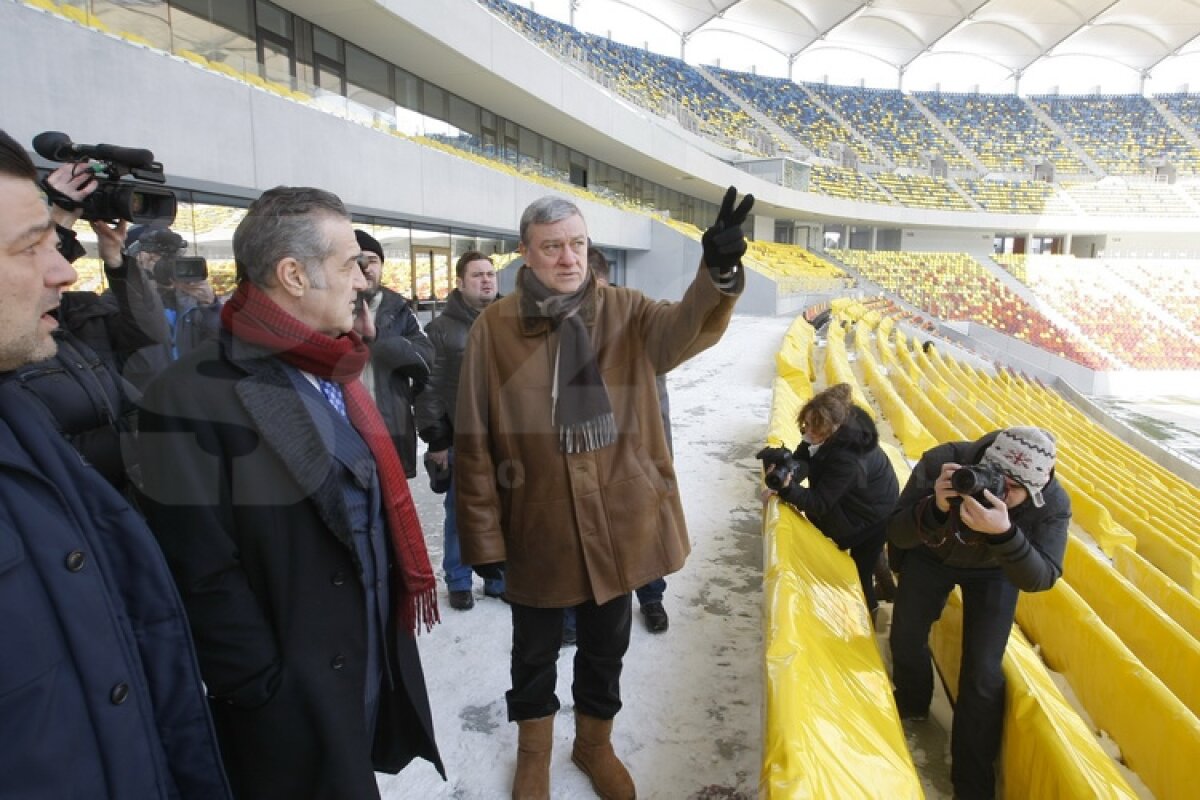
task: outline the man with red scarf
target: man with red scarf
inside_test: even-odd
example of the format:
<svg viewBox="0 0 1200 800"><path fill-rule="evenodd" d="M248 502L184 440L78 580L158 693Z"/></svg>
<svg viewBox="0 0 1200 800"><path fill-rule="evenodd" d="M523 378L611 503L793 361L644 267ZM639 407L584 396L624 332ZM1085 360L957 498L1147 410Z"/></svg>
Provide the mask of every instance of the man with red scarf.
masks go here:
<svg viewBox="0 0 1200 800"><path fill-rule="evenodd" d="M174 363L146 391L140 437L148 518L170 564L188 613L230 781L238 798L378 798L374 771L396 773L415 757L424 757L442 771L414 635L437 620L435 581L400 460L381 417L358 377L370 354L354 328L355 295L367 285L357 262L361 252L342 202L319 189L276 187L254 201L232 238L240 285L222 311L222 335Z"/></svg>

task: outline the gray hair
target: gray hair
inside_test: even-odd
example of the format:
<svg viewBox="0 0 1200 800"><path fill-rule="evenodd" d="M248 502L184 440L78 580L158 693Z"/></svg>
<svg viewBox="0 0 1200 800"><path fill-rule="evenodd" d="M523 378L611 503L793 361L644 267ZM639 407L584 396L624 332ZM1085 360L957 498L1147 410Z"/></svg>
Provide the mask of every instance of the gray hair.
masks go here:
<svg viewBox="0 0 1200 800"><path fill-rule="evenodd" d="M542 225L555 223L573 216L578 216L582 219L583 215L575 204L564 198L556 196L549 195L538 199L529 205L521 215L519 232L521 243L529 244L527 236L528 228L532 225Z"/></svg>
<svg viewBox="0 0 1200 800"><path fill-rule="evenodd" d="M319 265L332 253L332 244L318 223L322 217L331 216L349 219L349 215L340 199L332 193L315 188L278 186L265 192L253 202L234 233L232 243L239 281L246 278L259 287L268 287L274 284L274 267L284 258L294 258L303 265L305 273L315 288L324 288L325 278Z"/></svg>

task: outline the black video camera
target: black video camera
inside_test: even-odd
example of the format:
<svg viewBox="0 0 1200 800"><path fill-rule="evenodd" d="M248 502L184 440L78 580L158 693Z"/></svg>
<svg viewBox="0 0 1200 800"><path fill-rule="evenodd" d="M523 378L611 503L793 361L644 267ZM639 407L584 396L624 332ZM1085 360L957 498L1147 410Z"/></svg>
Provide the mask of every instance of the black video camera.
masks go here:
<svg viewBox="0 0 1200 800"><path fill-rule="evenodd" d="M991 507L984 495L984 491L988 490L998 498L1003 498L1006 493L1005 474L991 465L983 464L963 466L955 471L950 476L951 488L960 496L950 498L951 504L961 504L963 496L970 496L986 507Z"/></svg>
<svg viewBox="0 0 1200 800"><path fill-rule="evenodd" d="M166 183L162 163L155 161L152 151L104 144L84 145L73 143L67 134L55 131L45 131L33 139L34 151L48 160L66 163L84 163L92 161L88 168L93 170L99 186L79 204L48 188L55 203L71 210L81 207L84 220L115 222L126 220L136 224L172 225L176 215L176 198L173 192L156 184Z"/></svg>
<svg viewBox="0 0 1200 800"><path fill-rule="evenodd" d="M800 481L807 477L808 463L802 459L797 459L792 451L785 447L765 447L756 454L756 458L762 461L765 470L764 483L770 490L778 492L782 487L790 474L792 483Z"/></svg>
<svg viewBox="0 0 1200 800"><path fill-rule="evenodd" d="M202 281L208 278L207 262L205 258L200 256L181 256L175 257L174 268L174 279L185 281Z"/></svg>

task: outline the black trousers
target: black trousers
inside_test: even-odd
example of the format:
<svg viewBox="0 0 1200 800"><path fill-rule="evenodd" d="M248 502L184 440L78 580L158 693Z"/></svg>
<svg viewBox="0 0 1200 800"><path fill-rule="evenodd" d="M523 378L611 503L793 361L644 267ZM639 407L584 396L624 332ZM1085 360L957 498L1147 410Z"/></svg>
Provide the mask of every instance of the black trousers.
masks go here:
<svg viewBox="0 0 1200 800"><path fill-rule="evenodd" d="M601 605L589 601L575 607L577 614L577 647L574 662L573 698L576 710L593 717L610 720L620 711L620 676L631 633L631 595L626 594ZM513 638L511 665L512 688L506 695L509 721L517 721L540 718L554 713L561 707L555 692L557 680L557 661L562 640L564 608L540 608L512 604Z"/></svg>
<svg viewBox="0 0 1200 800"><path fill-rule="evenodd" d="M965 800L990 800L995 794L995 760L1000 750L1005 702L1005 680L1002 669L1002 660L1013 622L1019 592L1000 569L968 569L948 567L918 549L907 552L901 566L890 636L896 702L902 714L927 711L933 694L933 672L928 641L930 629L941 614L948 596L956 585L961 586L963 606L961 666L951 734L951 775L956 797Z"/></svg>

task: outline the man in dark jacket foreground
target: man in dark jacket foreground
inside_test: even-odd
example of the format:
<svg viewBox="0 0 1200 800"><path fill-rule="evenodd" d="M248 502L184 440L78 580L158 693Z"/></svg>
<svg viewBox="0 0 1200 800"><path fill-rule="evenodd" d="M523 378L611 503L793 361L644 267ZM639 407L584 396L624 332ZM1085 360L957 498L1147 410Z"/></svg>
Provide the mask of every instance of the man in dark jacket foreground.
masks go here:
<svg viewBox="0 0 1200 800"><path fill-rule="evenodd" d="M1005 696L1002 660L1014 617L1019 591L1048 591L1061 575L1071 513L1070 499L1053 475L1057 447L1052 433L1035 427L1013 427L988 434L975 442L945 443L926 452L914 468L889 525L888 539L903 552L890 636L896 702L902 718L924 718L928 713L934 684L927 636L955 585L961 586L963 604L962 657L951 739L952 779L956 797L972 800L995 796L994 764L1001 741ZM970 487L973 472L987 488Z"/></svg>
<svg viewBox="0 0 1200 800"><path fill-rule="evenodd" d="M374 771L396 773L417 756L441 769L414 632L436 621L436 585L402 466L378 411L358 378L369 356L353 327L357 294L366 284L358 263L361 250L340 199L318 189L277 187L253 202L232 238L241 283L222 311L222 335L176 362L151 384L144 398L139 444L143 454L147 515L165 552L187 608L228 773L238 798L366 799L379 796Z"/></svg>
<svg viewBox="0 0 1200 800"><path fill-rule="evenodd" d="M194 799L229 798L181 603L160 552L145 524L99 473L85 465L56 428L49 414L17 381L3 380L14 368L55 355L53 311L63 290L77 277L57 249L58 239L31 161L19 145L0 130L0 610L0 792L4 797Z"/></svg>

